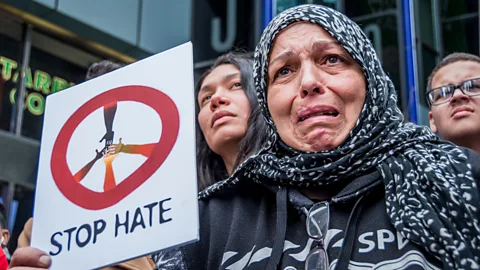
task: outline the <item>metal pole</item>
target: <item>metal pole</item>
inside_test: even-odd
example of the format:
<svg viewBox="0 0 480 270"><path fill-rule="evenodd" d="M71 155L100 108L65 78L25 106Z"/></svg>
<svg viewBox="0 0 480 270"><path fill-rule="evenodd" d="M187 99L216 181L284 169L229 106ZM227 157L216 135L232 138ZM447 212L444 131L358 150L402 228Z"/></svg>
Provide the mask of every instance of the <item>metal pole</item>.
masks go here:
<svg viewBox="0 0 480 270"><path fill-rule="evenodd" d="M9 226L11 222L12 221L10 216L12 205L13 199L14 201L15 188L15 184L12 182L7 182L5 194L4 192L4 201L3 203L5 211L5 218L7 223L7 227L10 231L11 233L13 230L13 226L11 227Z"/></svg>
<svg viewBox="0 0 480 270"><path fill-rule="evenodd" d="M274 6L276 6L275 0L264 0L263 3L263 19L262 32L264 28L265 29L268 24L272 19L274 14L273 15Z"/></svg>
<svg viewBox="0 0 480 270"><path fill-rule="evenodd" d="M257 0L255 0L253 1L254 9L254 17L255 15L254 25L255 29L254 34L254 45L255 45L259 42L263 29L262 12L262 2Z"/></svg>
<svg viewBox="0 0 480 270"><path fill-rule="evenodd" d="M444 56L443 40L442 29L443 31L443 26L441 20L441 12L440 7L439 0L432 0L432 9L434 33L435 43L435 49L437 52L436 62L438 63Z"/></svg>
<svg viewBox="0 0 480 270"><path fill-rule="evenodd" d="M137 26L136 41L136 45L140 47L141 35L142 24L143 10L143 0L139 0L138 3L137 22Z"/></svg>
<svg viewBox="0 0 480 270"><path fill-rule="evenodd" d="M407 120L409 118L408 93L407 87L406 64L405 33L403 20L402 5L402 0L396 0L396 6L397 30L398 46L400 66L400 93L399 98L401 98L402 110Z"/></svg>
<svg viewBox="0 0 480 270"><path fill-rule="evenodd" d="M403 0L402 3L403 23L403 27L405 38L406 68L407 81L408 97L409 117L409 121L414 123L418 123L418 93L417 86L418 82L417 65L416 43L415 34L415 29L413 7L413 0Z"/></svg>
<svg viewBox="0 0 480 270"><path fill-rule="evenodd" d="M21 70L20 75L19 86L17 90L15 105L16 103L15 126L14 131L15 135L19 136L21 135L21 131L23 119L24 107L26 92L26 74L29 64L31 48L31 41L32 25L28 24L24 25L24 29L23 42L24 40L23 49L23 56Z"/></svg>

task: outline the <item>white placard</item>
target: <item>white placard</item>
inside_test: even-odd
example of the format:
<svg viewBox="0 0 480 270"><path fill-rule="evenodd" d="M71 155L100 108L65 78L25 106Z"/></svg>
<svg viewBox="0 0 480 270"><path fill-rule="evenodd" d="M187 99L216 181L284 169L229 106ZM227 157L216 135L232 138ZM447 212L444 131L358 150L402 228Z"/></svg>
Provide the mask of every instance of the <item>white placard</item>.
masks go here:
<svg viewBox="0 0 480 270"><path fill-rule="evenodd" d="M89 269L101 267L152 253L165 248L184 244L198 240L198 209L196 175L192 44L187 43L47 97L35 200L32 245L52 255L52 269ZM102 156L102 150L107 149L106 140L100 141L104 136L111 141L113 133L113 146L111 154Z"/></svg>

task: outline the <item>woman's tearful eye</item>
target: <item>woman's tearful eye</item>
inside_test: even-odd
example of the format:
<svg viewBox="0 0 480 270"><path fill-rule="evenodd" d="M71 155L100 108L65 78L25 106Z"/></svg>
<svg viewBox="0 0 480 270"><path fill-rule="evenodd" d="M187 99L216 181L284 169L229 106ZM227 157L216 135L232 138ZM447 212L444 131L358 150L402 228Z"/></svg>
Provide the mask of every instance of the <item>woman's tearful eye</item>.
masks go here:
<svg viewBox="0 0 480 270"><path fill-rule="evenodd" d="M330 64L335 64L342 61L341 60L338 56L334 56L334 55L332 56L328 56L327 59L327 63Z"/></svg>
<svg viewBox="0 0 480 270"><path fill-rule="evenodd" d="M290 72L291 71L289 67L284 67L280 69L279 69L277 73L277 76L275 77L280 77L288 75Z"/></svg>
<svg viewBox="0 0 480 270"><path fill-rule="evenodd" d="M278 73L280 76L284 76L288 74L289 72L290 74L290 69L288 68L283 68L279 70Z"/></svg>

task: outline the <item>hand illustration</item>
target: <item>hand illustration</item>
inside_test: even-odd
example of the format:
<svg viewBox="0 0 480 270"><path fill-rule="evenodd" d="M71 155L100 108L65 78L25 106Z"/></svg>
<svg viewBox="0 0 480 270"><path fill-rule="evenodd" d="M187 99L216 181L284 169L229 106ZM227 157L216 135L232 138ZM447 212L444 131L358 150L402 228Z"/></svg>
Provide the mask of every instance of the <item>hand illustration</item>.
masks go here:
<svg viewBox="0 0 480 270"><path fill-rule="evenodd" d="M107 147L113 143L114 135L113 127L113 123L115 116L117 108L117 104L115 101L111 103L104 106L104 119L106 131L105 135L104 135L100 141L101 143L104 139L105 141L105 147Z"/></svg>
<svg viewBox="0 0 480 270"><path fill-rule="evenodd" d="M88 173L95 163L104 156L103 153L105 151L98 151L96 148L95 150L96 154L94 158L90 161L83 167L74 175L74 179L78 182L81 182Z"/></svg>
<svg viewBox="0 0 480 270"><path fill-rule="evenodd" d="M109 154L117 154L121 152L124 146L124 144L122 142L122 138L120 138L118 144L112 144L108 147L107 152Z"/></svg>
<svg viewBox="0 0 480 270"><path fill-rule="evenodd" d="M104 192L108 191L116 187L116 183L112 164L113 160L119 155L117 154L110 154L108 153L103 156L103 159L105 163L106 169L104 181Z"/></svg>
<svg viewBox="0 0 480 270"><path fill-rule="evenodd" d="M107 152L103 157L103 159L106 164L111 163L112 163L114 159L119 155L117 154L111 154Z"/></svg>
<svg viewBox="0 0 480 270"><path fill-rule="evenodd" d="M97 151L99 150L95 149L96 155L94 159L96 161L103 157L103 152L101 151Z"/></svg>
<svg viewBox="0 0 480 270"><path fill-rule="evenodd" d="M113 142L114 135L114 131L110 131L112 130L108 131L107 131L104 136L103 136L99 142L101 142L105 140L105 145L108 146L112 144Z"/></svg>

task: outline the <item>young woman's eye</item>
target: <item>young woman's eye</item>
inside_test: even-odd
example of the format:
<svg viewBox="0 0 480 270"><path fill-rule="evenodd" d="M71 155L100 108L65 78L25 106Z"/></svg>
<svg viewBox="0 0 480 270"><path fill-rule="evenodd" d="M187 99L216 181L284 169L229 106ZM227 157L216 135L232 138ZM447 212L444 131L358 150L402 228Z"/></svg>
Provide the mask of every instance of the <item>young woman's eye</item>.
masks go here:
<svg viewBox="0 0 480 270"><path fill-rule="evenodd" d="M206 96L201 99L201 103L203 104L209 100L210 100L212 96L210 95L208 95Z"/></svg>
<svg viewBox="0 0 480 270"><path fill-rule="evenodd" d="M243 85L239 82L237 82L233 84L232 87L233 88L241 88L242 86Z"/></svg>

